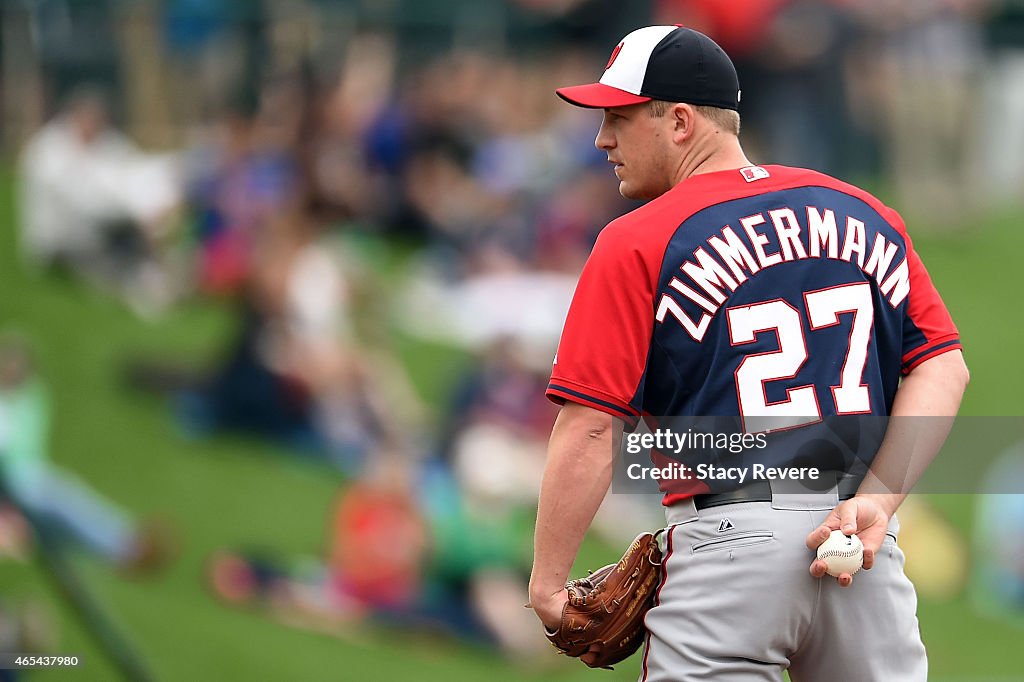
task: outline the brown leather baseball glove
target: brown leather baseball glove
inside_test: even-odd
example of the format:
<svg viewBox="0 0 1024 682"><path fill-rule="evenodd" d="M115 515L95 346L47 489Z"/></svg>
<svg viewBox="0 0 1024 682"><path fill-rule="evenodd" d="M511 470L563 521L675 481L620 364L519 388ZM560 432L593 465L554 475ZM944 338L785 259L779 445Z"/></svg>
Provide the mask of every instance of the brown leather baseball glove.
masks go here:
<svg viewBox="0 0 1024 682"><path fill-rule="evenodd" d="M606 668L631 656L641 645L645 635L644 616L653 603L660 576L661 552L657 538L657 534L643 533L634 540L618 563L605 566L586 577L567 582L568 601L564 608L560 626L554 632L545 628L547 637L560 653L574 657L587 657L584 661L588 666Z"/></svg>

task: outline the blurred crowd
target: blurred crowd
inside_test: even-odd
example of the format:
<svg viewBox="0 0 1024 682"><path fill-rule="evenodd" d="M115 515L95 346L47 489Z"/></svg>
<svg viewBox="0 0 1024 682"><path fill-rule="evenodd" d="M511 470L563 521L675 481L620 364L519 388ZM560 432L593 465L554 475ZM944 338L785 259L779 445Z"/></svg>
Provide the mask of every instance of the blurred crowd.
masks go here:
<svg viewBox="0 0 1024 682"><path fill-rule="evenodd" d="M222 348L220 364L199 376L141 372L141 384L166 389L181 429L194 438L229 430L255 434L322 461L352 483L328 524L336 541L326 556L297 570L294 559L231 547L210 560L210 587L227 602L262 599L291 619L331 628L366 616L443 622L459 633L484 631L510 651L530 647L526 624L506 616L521 597L528 557L512 529L532 513L555 408L543 398L550 361L577 275L601 226L633 206L619 196L604 155L592 146L600 115L561 104L553 88L595 79L615 39L646 23L683 23L711 34L733 55L740 73L745 144L757 162L808 166L852 180L877 179L917 230L940 230L989 205L1021 201L1024 179L1024 3L1019 0L668 0L622 4L604 0L513 0L471 3L390 3L395 15L354 2L189 0L138 3L6 0L1 50L4 142L19 150L20 242L27 267L67 275L117 295L147 320L197 297L219 300L236 312L237 326ZM418 395L396 350L396 335L457 346L471 358L445 399ZM600 526L617 545L658 511L612 508ZM372 542L382 528L402 535L408 556L380 551ZM368 263L360 243L367 238L387 244L395 258ZM362 574L352 555L375 557L376 574ZM456 593L465 609L441 613ZM503 618L485 610L501 601Z"/></svg>

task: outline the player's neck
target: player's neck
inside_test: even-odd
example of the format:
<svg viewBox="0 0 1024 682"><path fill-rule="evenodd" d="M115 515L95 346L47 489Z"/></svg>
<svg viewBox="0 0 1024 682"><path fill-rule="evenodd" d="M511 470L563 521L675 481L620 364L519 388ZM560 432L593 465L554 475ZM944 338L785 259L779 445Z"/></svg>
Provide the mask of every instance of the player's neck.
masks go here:
<svg viewBox="0 0 1024 682"><path fill-rule="evenodd" d="M727 170L733 170L752 165L745 155L737 137L731 135L724 139L719 136L715 136L710 139L694 145L682 158L676 174L674 185L692 176Z"/></svg>

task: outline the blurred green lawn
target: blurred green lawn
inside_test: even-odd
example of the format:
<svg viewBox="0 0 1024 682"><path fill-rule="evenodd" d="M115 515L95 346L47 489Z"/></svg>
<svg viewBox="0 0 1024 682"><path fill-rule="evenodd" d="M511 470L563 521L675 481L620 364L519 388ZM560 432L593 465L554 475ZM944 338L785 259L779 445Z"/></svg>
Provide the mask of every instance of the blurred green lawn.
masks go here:
<svg viewBox="0 0 1024 682"><path fill-rule="evenodd" d="M321 550L324 520L339 481L326 470L291 462L263 444L238 437L195 443L177 433L166 404L124 389L119 378L124 359L148 355L210 362L221 348L233 322L226 309L211 303L191 303L155 323L141 321L114 300L72 284L29 276L18 263L10 166L0 170L0 325L29 332L55 399L54 459L85 477L93 486L139 514L155 512L170 515L183 535L183 551L177 563L154 580L122 580L101 564L84 557L74 563L90 587L161 680L489 680L635 680L636 660L611 673L589 671L571 662L543 674L514 667L486 651L469 649L447 641L372 632L354 642L291 630L264 617L222 606L206 593L199 582L205 557L218 546L265 545L287 552L314 554ZM915 232L916 243L961 329L973 379L963 412L976 415L1024 415L1024 366L1015 355L1024 347L1024 326L1015 297L1024 287L1023 268L1005 262L1024 251L1023 215L1005 214L973 224L954 235L935 237ZM922 601L919 612L935 680L1024 679L1024 667L1016 650L1024 632L975 615L964 596L942 603ZM29 679L111 680L117 676L77 622L71 619L34 566L0 562L0 600L33 598L47 602L60 619L60 652L82 654L86 663L79 670L34 674ZM397 345L425 399L435 402L460 361L457 353L404 340ZM967 533L971 526L972 497L952 495L932 498L956 527ZM579 565L599 565L612 557L614 550L589 543Z"/></svg>

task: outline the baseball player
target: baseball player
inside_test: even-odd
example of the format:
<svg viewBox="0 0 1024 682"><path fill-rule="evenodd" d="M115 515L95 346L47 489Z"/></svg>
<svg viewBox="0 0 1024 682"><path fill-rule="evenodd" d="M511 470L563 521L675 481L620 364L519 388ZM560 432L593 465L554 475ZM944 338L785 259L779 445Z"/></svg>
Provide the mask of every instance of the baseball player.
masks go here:
<svg viewBox="0 0 1024 682"><path fill-rule="evenodd" d="M752 433L768 422L793 434L825 420L850 415L926 415L953 418L968 380L957 330L915 251L900 216L865 191L811 170L751 164L738 142L740 87L731 59L710 38L681 26L651 26L633 31L616 46L599 82L557 90L569 104L604 110L595 145L606 153L625 197L650 201L604 227L584 268L564 327L546 395L563 406L552 433L538 511L529 601L546 628L557 628L566 600L565 584L582 538L610 485L617 433L664 416L735 416ZM906 490L888 491L872 473L852 488L840 471L815 494L790 495L774 481L691 482L690 488L664 487L668 527L662 578L654 608L649 611L641 680L780 680L786 668L793 680L926 680L927 661L916 618L916 593L905 576L894 516ZM822 579L826 566L811 552L834 530L858 534L864 545L864 567L872 570ZM901 467L904 453L891 426L870 460L872 471ZM924 462L935 454L945 435L940 428L929 444L915 444Z"/></svg>

